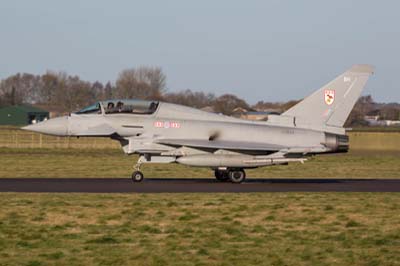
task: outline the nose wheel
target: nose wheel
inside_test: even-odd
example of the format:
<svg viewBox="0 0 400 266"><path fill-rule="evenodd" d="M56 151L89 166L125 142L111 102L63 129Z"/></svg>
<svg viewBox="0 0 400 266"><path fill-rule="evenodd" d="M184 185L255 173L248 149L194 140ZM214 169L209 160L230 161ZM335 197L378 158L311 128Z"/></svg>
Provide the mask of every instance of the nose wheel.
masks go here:
<svg viewBox="0 0 400 266"><path fill-rule="evenodd" d="M133 182L141 182L144 178L144 176L142 172L140 171L135 171L133 172L131 177Z"/></svg>
<svg viewBox="0 0 400 266"><path fill-rule="evenodd" d="M143 173L140 170L140 168L144 160L144 157L142 156L140 156L137 162L134 167L134 170L136 170L132 173L131 178L133 182L139 182L143 181L144 177Z"/></svg>

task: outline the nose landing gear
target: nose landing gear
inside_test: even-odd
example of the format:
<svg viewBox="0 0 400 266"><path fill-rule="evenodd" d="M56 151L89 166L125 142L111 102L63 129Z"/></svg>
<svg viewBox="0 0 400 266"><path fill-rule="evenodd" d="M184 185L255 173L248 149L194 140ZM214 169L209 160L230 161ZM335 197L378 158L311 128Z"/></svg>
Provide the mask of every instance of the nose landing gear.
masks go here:
<svg viewBox="0 0 400 266"><path fill-rule="evenodd" d="M133 182L139 182L143 181L144 177L143 173L140 170L141 164L143 163L143 159L141 155L134 167L135 171L132 173L131 178Z"/></svg>
<svg viewBox="0 0 400 266"><path fill-rule="evenodd" d="M131 177L133 182L141 182L144 178L144 176L142 172L140 171L135 171L133 172Z"/></svg>

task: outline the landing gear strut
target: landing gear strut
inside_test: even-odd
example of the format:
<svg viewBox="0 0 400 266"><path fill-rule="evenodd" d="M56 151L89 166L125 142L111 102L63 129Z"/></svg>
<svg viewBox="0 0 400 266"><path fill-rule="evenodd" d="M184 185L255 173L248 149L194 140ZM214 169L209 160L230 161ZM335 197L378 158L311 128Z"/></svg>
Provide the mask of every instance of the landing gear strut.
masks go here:
<svg viewBox="0 0 400 266"><path fill-rule="evenodd" d="M144 177L143 173L140 170L141 164L144 162L141 160L145 159L141 156L140 156L137 162L134 167L135 171L132 173L131 177L133 182L139 182L143 181Z"/></svg>

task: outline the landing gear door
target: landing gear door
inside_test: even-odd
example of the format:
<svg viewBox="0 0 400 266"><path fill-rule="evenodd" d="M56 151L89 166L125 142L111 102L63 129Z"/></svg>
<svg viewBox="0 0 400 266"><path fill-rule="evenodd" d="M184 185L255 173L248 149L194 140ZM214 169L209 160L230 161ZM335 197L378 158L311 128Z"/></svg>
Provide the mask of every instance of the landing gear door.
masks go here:
<svg viewBox="0 0 400 266"><path fill-rule="evenodd" d="M160 154L172 148L169 147L164 145L158 144L153 142L153 138L128 138L120 140L121 145L125 153L128 154L138 153L143 154L149 153L150 154Z"/></svg>

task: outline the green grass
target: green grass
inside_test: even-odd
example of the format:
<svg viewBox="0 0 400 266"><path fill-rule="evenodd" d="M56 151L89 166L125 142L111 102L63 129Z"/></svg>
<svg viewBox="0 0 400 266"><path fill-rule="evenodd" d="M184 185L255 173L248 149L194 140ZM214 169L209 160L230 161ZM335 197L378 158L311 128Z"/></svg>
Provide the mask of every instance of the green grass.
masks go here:
<svg viewBox="0 0 400 266"><path fill-rule="evenodd" d="M0 201L0 265L341 265L400 265L400 217L398 211L400 207L400 193L285 193L219 194L116 194L112 195L98 194L25 194L1 193Z"/></svg>
<svg viewBox="0 0 400 266"><path fill-rule="evenodd" d="M121 150L109 149L90 149L86 150L74 149L14 149L2 148L0 152L1 163L0 172L0 178L13 177L129 177L133 170L133 166L138 156L126 156ZM327 178L331 177L340 178L400 178L400 152L370 151L363 151L359 150L347 154L327 155L315 156L303 164L293 163L286 165L261 168L247 171L249 177L282 178L288 177L303 178ZM211 169L190 167L174 164L145 164L142 169L146 177L152 177L156 178L165 177L171 178L175 177L182 178L213 177Z"/></svg>
<svg viewBox="0 0 400 266"><path fill-rule="evenodd" d="M352 132L348 134L350 138L350 148L354 150L361 150L384 151L400 151L400 132Z"/></svg>

